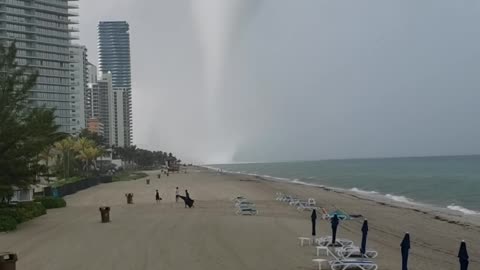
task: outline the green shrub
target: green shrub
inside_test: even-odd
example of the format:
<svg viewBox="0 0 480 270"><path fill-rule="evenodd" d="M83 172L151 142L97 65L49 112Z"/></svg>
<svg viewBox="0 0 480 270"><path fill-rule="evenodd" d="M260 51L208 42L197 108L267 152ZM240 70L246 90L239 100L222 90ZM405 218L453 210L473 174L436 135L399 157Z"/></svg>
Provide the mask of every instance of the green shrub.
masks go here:
<svg viewBox="0 0 480 270"><path fill-rule="evenodd" d="M61 208L66 207L66 202L63 198L47 197L43 197L36 199L36 201L41 203L46 209Z"/></svg>
<svg viewBox="0 0 480 270"><path fill-rule="evenodd" d="M46 214L46 209L41 203L34 202L30 202L26 203L20 203L13 207L15 207L17 214L17 215L16 219L18 223L21 223L32 219L39 216Z"/></svg>
<svg viewBox="0 0 480 270"><path fill-rule="evenodd" d="M7 215L0 215L0 232L7 231L11 231L16 229L17 223L15 219L15 218L12 217Z"/></svg>
<svg viewBox="0 0 480 270"><path fill-rule="evenodd" d="M20 219L19 215L15 207L12 207L7 206L0 208L0 217L7 216L8 216L16 220L17 224L19 219L20 221Z"/></svg>

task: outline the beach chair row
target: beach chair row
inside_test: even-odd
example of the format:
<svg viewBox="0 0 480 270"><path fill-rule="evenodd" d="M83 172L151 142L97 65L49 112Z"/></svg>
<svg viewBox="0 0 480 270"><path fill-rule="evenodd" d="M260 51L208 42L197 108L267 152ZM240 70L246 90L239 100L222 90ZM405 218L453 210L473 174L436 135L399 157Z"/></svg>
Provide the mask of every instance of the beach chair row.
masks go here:
<svg viewBox="0 0 480 270"><path fill-rule="evenodd" d="M244 197L243 196L239 196L234 199L235 214L240 215L257 215L258 211L255 204Z"/></svg>
<svg viewBox="0 0 480 270"><path fill-rule="evenodd" d="M332 270L345 270L350 269L373 270L378 270L378 265L372 260L378 256L378 252L374 250L366 250L364 255L361 252L360 247L356 246L353 241L346 239L336 239L335 243L332 243L332 236L323 236L325 237L314 238L313 242L316 248L316 252L317 256L320 256L320 251L324 251L325 255L331 257L333 260L315 259L312 261L318 263L320 268L322 263L327 262Z"/></svg>
<svg viewBox="0 0 480 270"><path fill-rule="evenodd" d="M278 192L276 195L276 200L279 201L284 202L296 208L298 211L317 210L320 208L316 206L316 202L314 198L309 198L305 200L300 199L289 195Z"/></svg>

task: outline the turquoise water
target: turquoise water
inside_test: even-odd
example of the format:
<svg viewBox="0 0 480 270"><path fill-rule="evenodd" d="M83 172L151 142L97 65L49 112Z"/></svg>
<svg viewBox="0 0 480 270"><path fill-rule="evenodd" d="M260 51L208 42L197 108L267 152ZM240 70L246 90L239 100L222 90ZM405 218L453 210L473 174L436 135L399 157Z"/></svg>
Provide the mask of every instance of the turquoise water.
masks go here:
<svg viewBox="0 0 480 270"><path fill-rule="evenodd" d="M389 199L401 202L422 203L443 207L464 212L466 214L480 214L480 156L454 156L448 157L394 158L311 161L299 162L211 165L213 167L236 173L244 173L277 178L281 180L322 185L346 189L361 193L383 195Z"/></svg>

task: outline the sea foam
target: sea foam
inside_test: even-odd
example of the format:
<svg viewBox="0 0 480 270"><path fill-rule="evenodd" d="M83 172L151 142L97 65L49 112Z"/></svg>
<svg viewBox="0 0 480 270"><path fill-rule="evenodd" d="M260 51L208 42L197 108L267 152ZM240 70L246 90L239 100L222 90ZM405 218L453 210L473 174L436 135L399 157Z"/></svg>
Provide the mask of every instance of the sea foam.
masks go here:
<svg viewBox="0 0 480 270"><path fill-rule="evenodd" d="M480 212L478 212L465 208L464 207L453 204L447 206L448 209L461 212L468 215L479 215L480 213Z"/></svg>
<svg viewBox="0 0 480 270"><path fill-rule="evenodd" d="M368 191L364 190L354 187L355 188L351 188L350 191L361 194L368 194L372 195L377 194L379 193L375 191Z"/></svg>
<svg viewBox="0 0 480 270"><path fill-rule="evenodd" d="M411 204L416 204L413 200L408 198L404 196L395 195L389 194L387 194L384 196L393 201L404 203Z"/></svg>

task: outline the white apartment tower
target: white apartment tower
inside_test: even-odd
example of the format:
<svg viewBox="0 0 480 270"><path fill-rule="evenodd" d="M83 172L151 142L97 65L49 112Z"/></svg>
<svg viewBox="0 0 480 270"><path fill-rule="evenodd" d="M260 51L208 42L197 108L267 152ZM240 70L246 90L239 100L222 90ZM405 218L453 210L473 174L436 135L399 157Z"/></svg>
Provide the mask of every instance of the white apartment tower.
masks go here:
<svg viewBox="0 0 480 270"><path fill-rule="evenodd" d="M72 46L70 49L70 58L72 62L70 64L71 99L72 134L78 134L83 129L85 129L88 118L88 114L86 110L88 101L87 96L88 78L89 80L88 71L87 50L85 46Z"/></svg>
<svg viewBox="0 0 480 270"><path fill-rule="evenodd" d="M88 75L88 83L96 83L98 79L98 72L97 67L93 64L89 62L87 63Z"/></svg>
<svg viewBox="0 0 480 270"><path fill-rule="evenodd" d="M105 141L109 145L113 145L112 128L112 115L113 115L111 107L113 103L113 97L112 76L111 73L100 74L96 83L89 83L87 90L87 100L88 100L86 108L88 119L97 118L103 126L104 137Z"/></svg>
<svg viewBox="0 0 480 270"><path fill-rule="evenodd" d="M73 108L78 106L76 98L72 102L72 93L76 96L75 89L71 89L70 66L71 61L70 48L72 39L79 39L71 33L79 31L70 25L79 23L70 18L79 15L71 10L78 9L78 5L73 4L74 0L0 0L0 43L7 46L16 40L17 52L17 65L28 65L39 73L36 86L32 89L29 104L33 107L45 106L49 108L55 108L56 123L60 126L60 132L76 133L78 126L78 118L72 114L76 113Z"/></svg>

